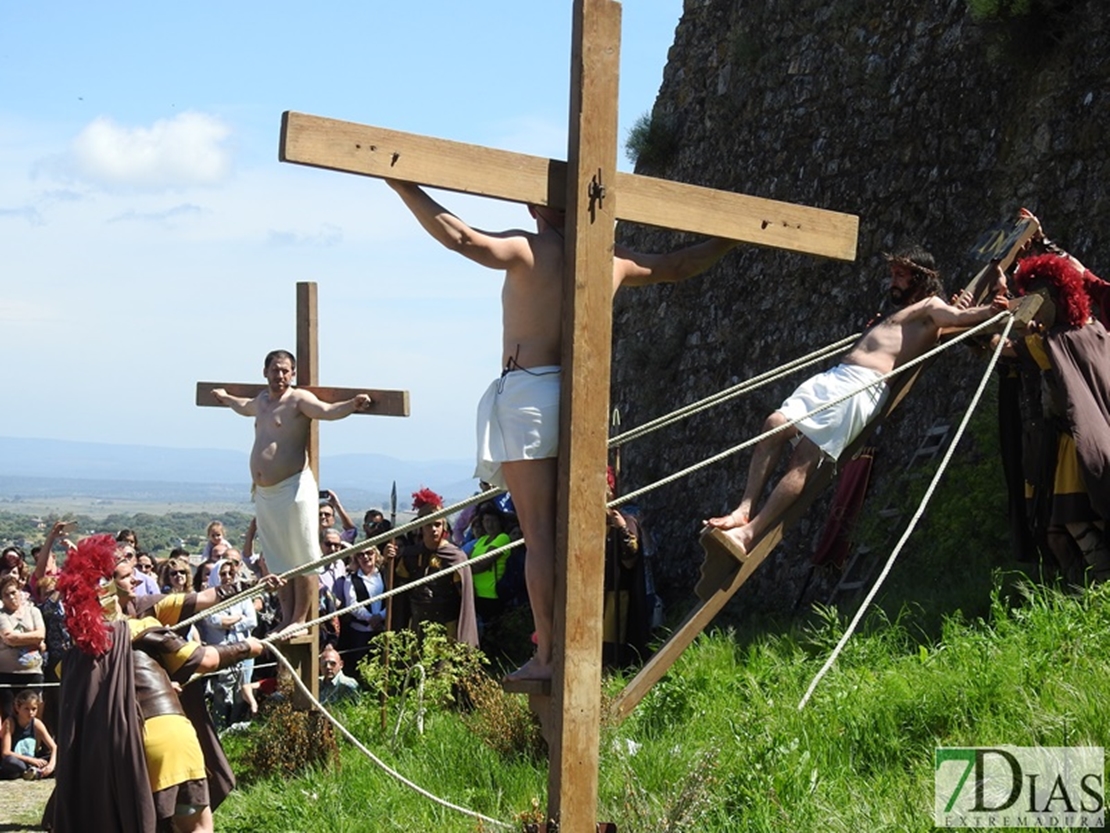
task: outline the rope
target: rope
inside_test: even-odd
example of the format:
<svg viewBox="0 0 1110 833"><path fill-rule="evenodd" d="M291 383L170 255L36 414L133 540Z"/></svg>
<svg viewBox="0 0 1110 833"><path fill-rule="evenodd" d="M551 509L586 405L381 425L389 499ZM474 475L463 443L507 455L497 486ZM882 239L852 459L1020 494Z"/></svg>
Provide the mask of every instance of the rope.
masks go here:
<svg viewBox="0 0 1110 833"><path fill-rule="evenodd" d="M822 361L830 355L855 342L861 334L857 334L847 337L757 376L682 407L610 439L607 444L611 448L619 447L625 443L683 419L746 393L756 390L793 372Z"/></svg>
<svg viewBox="0 0 1110 833"><path fill-rule="evenodd" d="M524 539L518 539L481 555L444 568L420 578L386 591L380 594L304 623L300 623L284 632L284 636L288 637L309 629L313 626L377 602L443 578L463 569L488 560L524 543Z"/></svg>
<svg viewBox="0 0 1110 833"><path fill-rule="evenodd" d="M840 340L725 390L683 407L609 440L609 447L615 447L743 394L755 390L792 372L810 366L858 339L857 334ZM503 490L491 489L455 504L373 537L357 545L281 574L282 579L299 575L340 558L346 558L445 516L501 494ZM184 628L230 607L242 600L248 599L266 592L267 588L262 582L179 623L173 629ZM419 586L422 582L410 583L369 600L368 604ZM478 563L485 558L504 551L506 547L484 555L481 559L474 559L470 563ZM331 615L339 615L364 605L359 604ZM330 615L312 621L312 625L328 620ZM453 569L442 571L437 575L452 573ZM311 625L292 631L297 633ZM612 502L609 506L620 505Z"/></svg>
<svg viewBox="0 0 1110 833"><path fill-rule="evenodd" d="M272 642L267 642L271 650L280 662L289 672L295 684L316 709L330 721L342 735L379 768L387 774L424 797L448 809L464 814L488 824L507 829L513 827L502 821L488 817L470 809L457 805L437 796L405 777L376 756L334 717L330 713L312 694L306 685L301 681L292 665L283 655Z"/></svg>
<svg viewBox="0 0 1110 833"><path fill-rule="evenodd" d="M352 556L381 544L473 505L477 504L501 494L504 490L492 488L452 505L420 517L372 537L358 544L299 566L279 575L284 579L308 573L339 559ZM243 600L251 598L269 590L265 583L260 581L249 589L219 602L199 613L172 626L174 630L185 628L209 616L222 611Z"/></svg>
<svg viewBox="0 0 1110 833"><path fill-rule="evenodd" d="M1013 316L1009 311L1000 311L998 314L951 339L938 345L927 352L885 374L874 381L822 405L794 419L790 420L740 444L646 486L617 498L607 504L608 508L618 507L660 487L664 486L729 457L776 434L786 430L801 421L838 404L927 360L940 352L949 348L984 329L1007 316Z"/></svg>
<svg viewBox="0 0 1110 833"><path fill-rule="evenodd" d="M914 530L951 459L957 446L984 391L1004 346L1014 321L1012 314L989 362L986 371L956 432L919 506L871 589L853 618L848 628L820 670L815 676L797 708L803 709L823 677L831 667L854 632L867 608L889 573L902 548Z"/></svg>

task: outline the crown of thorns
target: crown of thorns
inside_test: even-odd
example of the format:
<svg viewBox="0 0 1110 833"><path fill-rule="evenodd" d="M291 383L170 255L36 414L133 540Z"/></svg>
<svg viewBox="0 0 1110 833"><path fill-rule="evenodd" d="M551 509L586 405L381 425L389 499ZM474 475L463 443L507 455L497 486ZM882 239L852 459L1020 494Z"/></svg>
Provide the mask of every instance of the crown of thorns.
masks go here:
<svg viewBox="0 0 1110 833"><path fill-rule="evenodd" d="M888 253L884 253L884 256L888 262L902 266L917 274L927 278L939 279L940 275L938 271L928 268L905 256Z"/></svg>

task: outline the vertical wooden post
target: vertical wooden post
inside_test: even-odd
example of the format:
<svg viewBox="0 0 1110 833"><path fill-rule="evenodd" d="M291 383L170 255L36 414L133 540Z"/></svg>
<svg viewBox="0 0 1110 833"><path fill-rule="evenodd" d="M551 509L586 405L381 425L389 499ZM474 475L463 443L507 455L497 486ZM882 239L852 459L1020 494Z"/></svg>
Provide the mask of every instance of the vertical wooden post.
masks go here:
<svg viewBox="0 0 1110 833"><path fill-rule="evenodd" d="M296 383L300 386L316 385L319 381L317 286L316 282L297 282L296 287L296 354L297 362ZM313 626L307 632L288 641L285 647L285 653L301 679L317 700L319 695L319 626ZM316 481L320 483L319 460L319 428L317 420L310 420L309 436L306 446L308 462ZM302 695L300 688L294 688L293 701L296 708L307 710L312 708L311 702Z"/></svg>
<svg viewBox="0 0 1110 833"><path fill-rule="evenodd" d="M319 384L318 327L317 287L316 282L297 282L296 287L296 353L297 363L296 384L301 387ZM316 420L311 420L311 424L308 442L306 446L309 464L316 480L320 483L319 460L319 427Z"/></svg>
<svg viewBox="0 0 1110 833"><path fill-rule="evenodd" d="M573 21L564 293L563 372L560 418L560 477L557 537L554 646L555 674L552 686L548 812L564 832L579 833L596 830L598 782L603 583L607 440L612 315L613 233L616 219L614 193L617 138L617 101L621 9L614 0L574 0Z"/></svg>

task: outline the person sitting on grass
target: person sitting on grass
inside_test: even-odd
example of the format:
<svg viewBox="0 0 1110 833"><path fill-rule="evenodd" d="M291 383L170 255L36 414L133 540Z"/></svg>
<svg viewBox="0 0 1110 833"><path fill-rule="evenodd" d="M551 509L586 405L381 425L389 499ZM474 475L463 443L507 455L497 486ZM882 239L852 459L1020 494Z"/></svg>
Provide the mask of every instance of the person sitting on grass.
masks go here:
<svg viewBox="0 0 1110 833"><path fill-rule="evenodd" d="M4 719L0 727L0 780L13 780L21 777L27 780L36 780L52 776L55 768L57 755L57 745L44 724L37 716L42 704L39 694L32 689L25 689L15 696L13 715Z"/></svg>

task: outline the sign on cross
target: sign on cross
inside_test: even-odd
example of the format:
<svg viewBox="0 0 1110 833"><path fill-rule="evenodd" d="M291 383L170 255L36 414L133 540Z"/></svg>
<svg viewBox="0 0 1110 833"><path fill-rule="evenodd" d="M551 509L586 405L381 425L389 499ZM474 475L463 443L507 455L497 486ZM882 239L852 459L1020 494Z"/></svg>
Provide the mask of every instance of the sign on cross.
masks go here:
<svg viewBox="0 0 1110 833"><path fill-rule="evenodd" d="M855 259L858 217L830 211L617 172L617 111L621 6L614 0L575 0L573 13L568 151L564 162L290 112L283 114L279 156L282 161L566 210L563 345L556 566L554 675L545 729L551 751L547 815L567 831L595 830L600 703L602 593L606 487L605 476L610 370L612 268L615 221L620 219L844 260Z"/></svg>
<svg viewBox="0 0 1110 833"><path fill-rule="evenodd" d="M296 286L296 376L299 388L309 390L324 402L340 402L364 392L371 397L370 408L354 412L382 416L409 416L409 391L337 388L318 386L318 329L317 284L313 282L298 282ZM318 630L314 626L307 633L289 640L285 649L286 655L313 696L318 699ZM201 381L196 384L196 405L204 407L227 407L213 396L212 389L223 388L232 396L252 399L266 388L265 384L212 382ZM319 484L319 428L317 420L311 420L306 448L308 462L315 479ZM310 703L301 699L299 688L294 695L297 708L308 708Z"/></svg>

